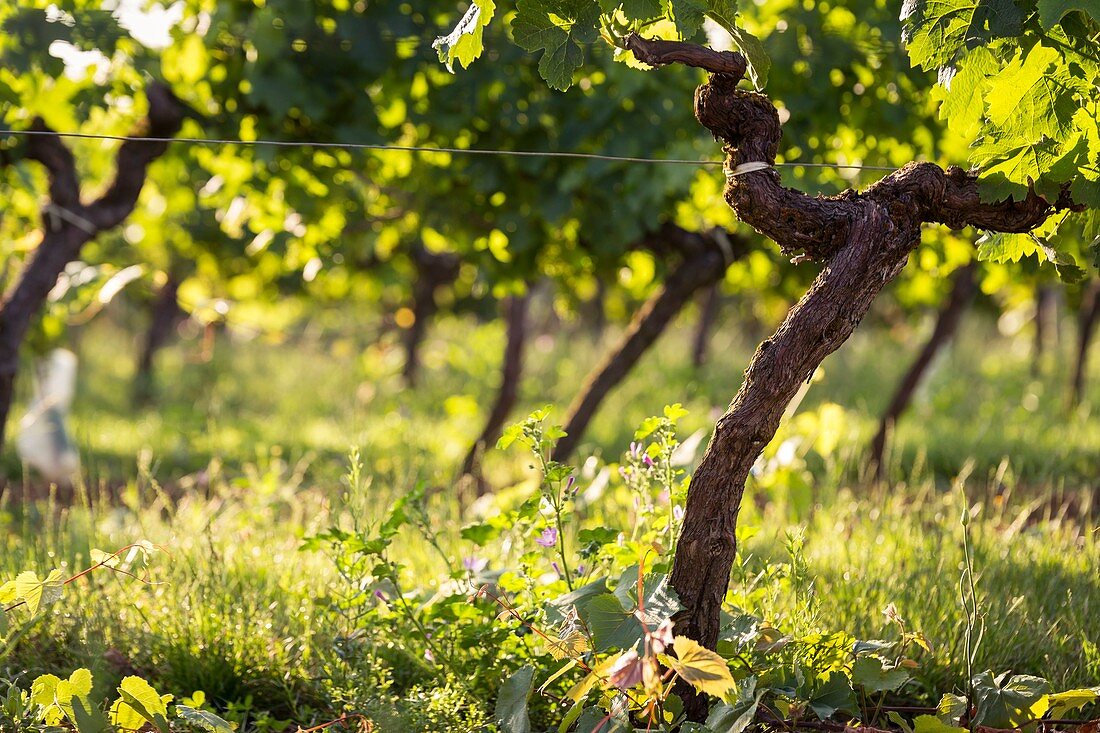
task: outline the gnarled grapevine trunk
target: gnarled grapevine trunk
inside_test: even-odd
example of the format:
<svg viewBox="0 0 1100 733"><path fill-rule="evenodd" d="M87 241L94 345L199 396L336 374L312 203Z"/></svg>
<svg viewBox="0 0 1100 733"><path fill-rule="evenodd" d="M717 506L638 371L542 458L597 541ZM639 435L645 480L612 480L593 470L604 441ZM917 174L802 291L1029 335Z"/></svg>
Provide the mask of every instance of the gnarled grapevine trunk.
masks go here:
<svg viewBox="0 0 1100 733"><path fill-rule="evenodd" d="M886 283L903 268L911 251L919 244L922 223L939 222L956 229L969 225L1000 231L1029 231L1045 220L1054 208L1071 206L1067 199L1052 203L1032 193L1022 202L981 203L975 177L956 167L945 171L933 164L913 162L861 192L848 191L833 197L813 197L783 186L773 165L781 136L778 114L768 97L736 88L745 67L738 54L703 52L667 42L650 42L633 35L626 41L637 57L653 65L673 62L690 63L714 72L708 82L696 91L695 110L698 121L726 142L728 180L724 198L742 220L776 241L787 255L798 253L822 263L822 270L806 294L793 307L776 333L757 348L731 406L718 422L708 448L690 483L684 522L670 578L684 608L677 616L677 630L714 649L719 636L719 616L736 553L735 530L740 503L751 466L774 436L786 406L822 361L849 337ZM707 701L682 684L679 690L690 720L705 719Z"/></svg>
<svg viewBox="0 0 1100 733"><path fill-rule="evenodd" d="M899 384L888 406L880 418L879 428L871 444L869 464L879 479L883 476L884 458L887 441L900 417L908 407L916 391L936 357L952 339L975 291L974 275L976 267L972 261L957 271L953 279L952 287L939 312L931 335Z"/></svg>
<svg viewBox="0 0 1100 733"><path fill-rule="evenodd" d="M569 409L564 427L566 435L559 440L553 452L553 460L565 462L579 444L587 427L604 399L627 375L697 291L720 280L726 269L726 257L721 246L709 236L690 232L667 224L655 236L664 240L668 249L684 252L686 257L666 280L662 287L639 308L622 337L593 369Z"/></svg>
<svg viewBox="0 0 1100 733"><path fill-rule="evenodd" d="M517 400L522 373L524 343L526 339L528 306L531 295L529 289L527 294L512 296L505 303L507 335L501 371L501 382L494 403L481 433L469 450L462 464L461 475L479 477L480 471L479 463L486 447L497 440L501 433L505 421L513 409ZM485 492L485 484L478 480L478 494Z"/></svg>
<svg viewBox="0 0 1100 733"><path fill-rule="evenodd" d="M156 396L156 378L154 364L156 355L170 340L175 329L187 315L178 302L179 280L170 273L166 281L158 290L152 303L150 324L142 339L134 381L133 402L139 406L150 404Z"/></svg>
<svg viewBox="0 0 1100 733"><path fill-rule="evenodd" d="M413 289L413 323L405 332L403 341L406 357L402 374L407 385L411 387L416 385L420 367L420 350L429 322L439 309L435 294L437 289L451 284L458 278L461 261L455 253L434 253L422 246L418 246L411 252L417 273L417 279Z"/></svg>
<svg viewBox="0 0 1100 733"><path fill-rule="evenodd" d="M42 212L43 238L11 291L0 306L0 448L4 440L4 432L14 393L14 387L19 364L19 351L29 328L66 265L77 258L85 243L120 224L132 211L145 181L148 166L167 150L166 142L125 141L116 155L116 177L102 196L87 205L81 201L79 180L73 155L61 138L54 135L35 135L29 139L27 157L45 166L49 181L49 199ZM153 83L146 89L149 105L148 117L135 135L170 139L180 130L186 109L167 87ZM36 119L31 129L40 133L51 132L42 119Z"/></svg>

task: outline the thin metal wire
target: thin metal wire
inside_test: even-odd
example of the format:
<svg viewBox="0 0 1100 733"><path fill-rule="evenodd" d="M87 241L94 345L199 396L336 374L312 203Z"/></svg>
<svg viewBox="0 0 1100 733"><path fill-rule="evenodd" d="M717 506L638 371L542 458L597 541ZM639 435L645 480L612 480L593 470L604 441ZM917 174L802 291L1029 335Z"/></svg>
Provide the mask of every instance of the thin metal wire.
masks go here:
<svg viewBox="0 0 1100 733"><path fill-rule="evenodd" d="M361 143L344 143L324 141L288 141L259 139L252 141L224 138L130 136L35 130L0 130L0 135L43 136L110 141L133 142L177 143L199 145L225 145L251 147L314 148L329 149L396 151L419 153L443 153L465 155L479 155L542 158L565 158L634 163L709 166L723 166L725 161L680 159L662 159L564 151L505 150ZM775 167L804 167L894 171L898 168L852 164L788 162L771 164Z"/></svg>

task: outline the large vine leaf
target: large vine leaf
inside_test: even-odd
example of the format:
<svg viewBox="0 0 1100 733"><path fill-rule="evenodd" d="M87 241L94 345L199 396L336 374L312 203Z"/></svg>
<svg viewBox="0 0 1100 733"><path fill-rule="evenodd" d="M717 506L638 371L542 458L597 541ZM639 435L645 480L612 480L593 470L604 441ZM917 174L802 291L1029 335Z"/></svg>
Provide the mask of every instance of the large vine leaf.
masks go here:
<svg viewBox="0 0 1100 733"><path fill-rule="evenodd" d="M1041 718L1047 711L1050 705L1048 695L1051 687L1046 679L1025 675L1015 675L1005 681L1005 675L994 678L991 672L987 671L973 678L976 707L973 725L1004 729L1020 727Z"/></svg>
<svg viewBox="0 0 1100 733"><path fill-rule="evenodd" d="M527 708L527 701L533 689L534 667L527 664L509 677L501 684L495 710L495 716L504 733L530 733L531 726Z"/></svg>
<svg viewBox="0 0 1100 733"><path fill-rule="evenodd" d="M519 0L516 7L516 16L512 23L512 31L515 42L522 48L530 52L542 52L538 68L540 74L550 87L563 91L571 87L573 74L583 61L582 44L595 41L600 10L597 4L583 0Z"/></svg>
<svg viewBox="0 0 1100 733"><path fill-rule="evenodd" d="M1000 129L1004 136L1013 136L1029 141L1038 141L1045 135L1059 141L1066 139L1074 128L1074 116L1079 107L1074 94L1082 89L1082 81L1071 73L1058 51L1037 44L1026 56L1021 56L991 79L987 96L989 120Z"/></svg>
<svg viewBox="0 0 1100 733"><path fill-rule="evenodd" d="M1090 15L1095 20L1100 21L1100 0L1039 0L1038 7L1041 24L1044 30L1048 30L1060 22L1067 13L1074 11L1081 11Z"/></svg>
<svg viewBox="0 0 1100 733"><path fill-rule="evenodd" d="M495 14L495 0L474 0L467 11L449 34L436 38L432 45L437 50L440 61L444 63L449 71L453 71L453 64L456 60L464 68L468 68L470 64L480 56L484 49L483 32Z"/></svg>
<svg viewBox="0 0 1100 733"><path fill-rule="evenodd" d="M927 70L951 64L962 51L989 41L993 38L1019 34L1023 16L1012 0L905 0L900 16L906 23L904 36L912 62Z"/></svg>

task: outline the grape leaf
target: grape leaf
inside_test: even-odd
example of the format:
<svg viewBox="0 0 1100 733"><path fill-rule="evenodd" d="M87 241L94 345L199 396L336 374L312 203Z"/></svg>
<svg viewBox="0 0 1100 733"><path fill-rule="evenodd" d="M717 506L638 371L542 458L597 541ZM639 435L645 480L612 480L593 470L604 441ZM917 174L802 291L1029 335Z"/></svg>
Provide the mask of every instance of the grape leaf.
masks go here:
<svg viewBox="0 0 1100 733"><path fill-rule="evenodd" d="M1038 7L1041 24L1044 30L1048 30L1060 22L1067 13L1078 10L1088 14L1096 21L1100 21L1100 0L1039 0Z"/></svg>
<svg viewBox="0 0 1100 733"><path fill-rule="evenodd" d="M648 20L661 15L662 9L660 0L625 0L622 4L623 12L629 20Z"/></svg>
<svg viewBox="0 0 1100 733"><path fill-rule="evenodd" d="M1036 254L1039 250L1039 244L1031 234L1023 234L992 232L986 232L977 241L977 253L979 261L988 261L997 263L1018 262L1022 257Z"/></svg>
<svg viewBox="0 0 1100 733"><path fill-rule="evenodd" d="M1044 135L1060 141L1066 139L1074 128L1073 118L1079 107L1074 97L1075 91L1080 89L1081 81L1073 76L1057 51L1037 44L1025 57L1018 58L992 79L987 96L989 119L1006 134L1037 142Z"/></svg>
<svg viewBox="0 0 1100 733"><path fill-rule="evenodd" d="M484 49L483 40L484 27L488 25L495 13L495 0L474 0L467 11L449 34L436 38L432 45L437 51L440 61L445 64L448 71L453 71L453 63L457 60L463 68L468 68L471 63L480 56Z"/></svg>
<svg viewBox="0 0 1100 733"><path fill-rule="evenodd" d="M689 40L697 34L702 26L704 17L709 9L707 0L666 0L668 9L668 15L674 23L681 40Z"/></svg>
<svg viewBox="0 0 1100 733"><path fill-rule="evenodd" d="M192 725L213 733L233 733L235 729L231 724L213 713L203 710L198 710L181 704L176 706L176 715L181 719Z"/></svg>
<svg viewBox="0 0 1100 733"><path fill-rule="evenodd" d="M733 38L733 42L746 59L748 66L747 71L750 79L757 90L762 90L766 85L771 65L771 61L760 40L755 36L736 26L726 28Z"/></svg>
<svg viewBox="0 0 1100 733"><path fill-rule="evenodd" d="M597 35L596 28L600 11L598 5L584 0L519 0L516 7L517 12L512 24L512 31L515 42L523 49L532 52L543 51L538 67L540 74L550 87L563 91L571 86L573 73L581 64L584 58L580 44L593 42Z"/></svg>
<svg viewBox="0 0 1100 733"><path fill-rule="evenodd" d="M950 64L965 49L980 45L994 38L1019 34L1023 16L1012 0L905 0L900 17L906 23L903 37L907 44L910 57L913 63L927 70Z"/></svg>
<svg viewBox="0 0 1100 733"><path fill-rule="evenodd" d="M662 655L662 659L687 682L702 692L722 698L735 684L725 660L715 652L704 647L688 637L676 636L673 645L677 655L675 659Z"/></svg>
<svg viewBox="0 0 1100 733"><path fill-rule="evenodd" d="M985 48L977 48L965 57L958 70L943 87L940 117L948 122L952 128L961 132L973 132L981 122L985 109L985 92L984 87L986 79L997 72L998 64L993 55Z"/></svg>
<svg viewBox="0 0 1100 733"><path fill-rule="evenodd" d="M495 709L495 716L505 733L530 733L531 725L527 709L527 702L533 688L534 667L528 665L523 667L507 678L501 684Z"/></svg>

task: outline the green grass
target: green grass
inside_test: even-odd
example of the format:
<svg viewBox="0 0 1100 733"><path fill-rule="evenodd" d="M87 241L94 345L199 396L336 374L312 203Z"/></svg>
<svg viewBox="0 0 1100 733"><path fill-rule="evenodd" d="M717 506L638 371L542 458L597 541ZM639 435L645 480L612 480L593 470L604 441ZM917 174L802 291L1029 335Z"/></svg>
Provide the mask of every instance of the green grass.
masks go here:
<svg viewBox="0 0 1100 733"><path fill-rule="evenodd" d="M81 384L73 420L89 477L74 501L26 500L10 452L3 463L14 477L0 500L0 579L30 568L85 567L91 548L111 549L145 537L167 550L152 561L155 585L101 572L79 585L0 662L0 676L33 675L89 666L104 692L133 669L176 696L201 690L251 730L280 729L268 719L320 722L348 700L417 730L473 729L493 701L454 703L465 693L442 684L418 643L397 618L349 633L323 611L332 592L346 585L324 553L300 551L302 538L335 524L371 520L417 484L442 489L429 500L438 546L454 565L473 551L458 530L473 514L462 515L451 488L454 471L491 401L503 327L444 317L431 331L421 389L401 390L393 335L369 343L348 315L333 328L306 328L283 344L222 339L209 363L198 362L195 342L179 343L164 354L161 405L134 413L129 405L130 339L112 323L97 324L83 337ZM1004 338L978 316L943 360L899 429L887 485L872 490L860 480L859 456L915 341L864 328L825 368L781 438L797 441L793 463L776 462L751 484L741 524L757 530L743 548L730 599L790 630L848 631L863 639L886 633L882 609L890 602L936 645L936 654L922 662L912 694L926 700L964 683L961 642L965 618L959 602L963 490L978 514L971 527L986 631L976 667L1044 675L1062 688L1100 682L1094 620L1100 611L1100 545L1092 500L1100 473L1100 417L1093 408L1064 409L1064 368L1032 380L1022 337ZM579 454L616 459L643 418L676 401L689 408L682 435L708 429L736 388L750 348L731 323L715 336L710 363L699 372L690 367L687 327L671 332L604 406ZM547 402L565 404L599 353L583 332L532 337L520 412ZM420 536L407 530L394 550L405 566L401 583L416 599L427 600L448 580L443 560ZM790 560L783 546L794 525L806 532L802 553L813 591L768 582L773 568ZM492 483L505 487L526 476L523 456L514 451L487 456ZM588 514L590 523L621 527L631 511L622 492L610 491ZM369 482L348 504L343 478L349 446L360 447ZM353 672L338 652L351 638L364 647ZM492 502L473 511L495 512Z"/></svg>

